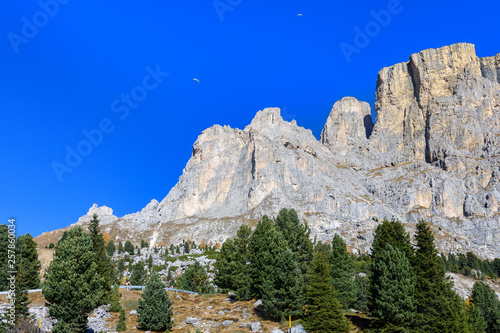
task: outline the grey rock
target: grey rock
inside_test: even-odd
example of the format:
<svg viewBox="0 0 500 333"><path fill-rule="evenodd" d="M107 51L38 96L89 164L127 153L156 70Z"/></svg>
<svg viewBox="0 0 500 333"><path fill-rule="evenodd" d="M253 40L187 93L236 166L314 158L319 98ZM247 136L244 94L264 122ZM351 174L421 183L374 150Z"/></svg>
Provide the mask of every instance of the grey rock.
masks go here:
<svg viewBox="0 0 500 333"><path fill-rule="evenodd" d="M103 305L93 310L95 311L88 317L87 322L87 327L89 332L105 332L109 331L106 327L107 321L105 320L111 317L111 316L108 311L108 305Z"/></svg>
<svg viewBox="0 0 500 333"><path fill-rule="evenodd" d="M291 333L304 333L306 332L301 324L294 326L291 328Z"/></svg>
<svg viewBox="0 0 500 333"><path fill-rule="evenodd" d="M234 322L231 320L226 320L221 324L226 327L232 324Z"/></svg>
<svg viewBox="0 0 500 333"><path fill-rule="evenodd" d="M251 322L249 325L250 330L253 332L259 332L257 331L261 330L261 323L259 322Z"/></svg>
<svg viewBox="0 0 500 333"><path fill-rule="evenodd" d="M399 218L411 232L419 219L425 219L441 231L439 250L453 253L471 251L484 258L500 257L500 56L481 58L476 56L474 45L462 43L412 54L408 61L384 68L378 73L375 102L376 122L372 125L369 104L348 96L334 104L318 141L310 131L282 118L278 108L270 108L259 111L249 125L242 129L216 125L203 131L193 145L192 155L177 183L160 203L154 200L141 211L117 219L110 208L93 206L92 212L101 209L111 234L118 234L130 240L135 232L165 244L178 244L184 239L202 240L213 245L235 235L239 225L253 223L264 215L275 216L282 207L295 207L301 220L308 222L312 230L311 236L323 241L330 241L335 233L340 234L353 251L369 252L377 224L372 218ZM78 223L88 223L91 210Z"/></svg>
<svg viewBox="0 0 500 333"><path fill-rule="evenodd" d="M194 326L192 327L198 327L200 324L199 319L195 317L187 317L186 320L186 324L190 324Z"/></svg>
<svg viewBox="0 0 500 333"><path fill-rule="evenodd" d="M29 312L34 318L35 322L38 323L41 317L42 320L41 323L41 328L42 332L46 332L51 331L53 326L57 321L57 320L49 315L49 313L48 308L44 306L39 306L41 307L30 307L28 308ZM0 310L1 313L4 310Z"/></svg>
<svg viewBox="0 0 500 333"><path fill-rule="evenodd" d="M273 333L283 333L283 331L281 331L281 330L277 328L272 328L274 329L270 332Z"/></svg>
<svg viewBox="0 0 500 333"><path fill-rule="evenodd" d="M132 310L128 313L131 315L136 315L137 313L137 311L136 310Z"/></svg>

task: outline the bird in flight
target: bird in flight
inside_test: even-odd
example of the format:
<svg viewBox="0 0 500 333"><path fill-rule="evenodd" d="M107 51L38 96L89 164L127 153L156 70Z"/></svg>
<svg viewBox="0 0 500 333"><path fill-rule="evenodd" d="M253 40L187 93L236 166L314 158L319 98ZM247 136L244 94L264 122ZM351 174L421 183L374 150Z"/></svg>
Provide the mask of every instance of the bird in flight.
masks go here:
<svg viewBox="0 0 500 333"><path fill-rule="evenodd" d="M193 80L198 82L199 84L200 82L197 78L193 78Z"/></svg>
<svg viewBox="0 0 500 333"><path fill-rule="evenodd" d="M299 13L297 16L302 17L303 15Z"/></svg>

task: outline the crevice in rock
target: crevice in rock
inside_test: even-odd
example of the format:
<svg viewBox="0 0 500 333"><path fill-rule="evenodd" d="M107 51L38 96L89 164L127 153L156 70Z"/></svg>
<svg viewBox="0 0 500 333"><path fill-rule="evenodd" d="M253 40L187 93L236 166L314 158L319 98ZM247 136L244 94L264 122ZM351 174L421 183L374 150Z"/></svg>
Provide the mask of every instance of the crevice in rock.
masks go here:
<svg viewBox="0 0 500 333"><path fill-rule="evenodd" d="M372 120L371 115L365 115L363 119L364 127L365 129L366 139L369 139L373 130L374 125Z"/></svg>
<svg viewBox="0 0 500 333"><path fill-rule="evenodd" d="M430 116L428 111L426 112L425 113L425 159L426 163L430 163L429 164L433 162L432 159L430 148L430 142L429 144L430 138Z"/></svg>
<svg viewBox="0 0 500 333"><path fill-rule="evenodd" d="M419 105L420 105L419 95L420 89L420 80L418 76L418 69L415 64L411 59L407 64L407 69L409 76L410 76L413 87L413 93L414 97Z"/></svg>
<svg viewBox="0 0 500 333"><path fill-rule="evenodd" d="M252 179L256 179L256 174L255 176L256 168L255 151L255 147L254 145L251 155L251 171Z"/></svg>

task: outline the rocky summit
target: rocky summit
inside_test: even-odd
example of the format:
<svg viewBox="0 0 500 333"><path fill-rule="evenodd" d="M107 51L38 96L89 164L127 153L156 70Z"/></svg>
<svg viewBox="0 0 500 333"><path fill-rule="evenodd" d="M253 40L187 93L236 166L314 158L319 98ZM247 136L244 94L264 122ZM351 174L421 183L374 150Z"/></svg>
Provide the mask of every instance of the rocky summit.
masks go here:
<svg viewBox="0 0 500 333"><path fill-rule="evenodd" d="M439 249L444 252L472 251L482 258L500 257L500 55L482 58L476 56L474 45L462 43L412 54L409 60L381 70L377 79L375 108L376 120L373 124L369 104L348 96L335 103L318 141L309 130L301 127L294 121L284 121L278 108L269 108L258 112L252 122L242 130L216 125L203 131L194 144L191 156L178 182L161 202L153 200L142 211L117 218L110 208L93 206L77 223L86 225L93 213L98 213L104 230L116 240L148 238L151 244L179 243L183 239L210 242L222 241L234 235L241 224L254 225L264 214L275 216L281 208L295 208L300 218L312 227L312 236L324 241L331 240L334 234L339 232L353 251L369 252L374 230L378 223L373 218L397 218L405 223L410 231L420 218L430 222L435 232Z"/></svg>

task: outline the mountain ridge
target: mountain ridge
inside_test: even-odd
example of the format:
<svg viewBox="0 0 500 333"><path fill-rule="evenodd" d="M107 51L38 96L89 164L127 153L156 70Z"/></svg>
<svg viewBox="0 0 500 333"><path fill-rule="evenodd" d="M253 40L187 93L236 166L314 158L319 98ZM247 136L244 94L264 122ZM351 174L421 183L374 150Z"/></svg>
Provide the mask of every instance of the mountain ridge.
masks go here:
<svg viewBox="0 0 500 333"><path fill-rule="evenodd" d="M152 200L142 211L117 218L110 208L94 206L75 224L86 224L93 213L99 214L103 228L115 241L149 239L151 243L180 243L182 239L210 242L221 242L234 235L240 224L254 225L264 214L275 216L281 208L296 208L300 218L311 226L313 236L328 242L336 231L343 237L352 250L368 252L377 222L371 218L398 218L411 229L418 219L425 219L433 226L441 252L462 252L471 250L483 258L500 257L500 54L492 57L477 58L473 44L461 43L411 54L409 61L384 68L378 73L375 104L376 122L372 123L370 105L353 97L345 97L335 103L327 119L319 140L314 137L311 131L282 119L279 108L269 108L259 111L249 125L242 130L225 126L215 125L203 131L193 145L192 155L177 183L162 201Z"/></svg>

